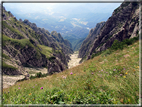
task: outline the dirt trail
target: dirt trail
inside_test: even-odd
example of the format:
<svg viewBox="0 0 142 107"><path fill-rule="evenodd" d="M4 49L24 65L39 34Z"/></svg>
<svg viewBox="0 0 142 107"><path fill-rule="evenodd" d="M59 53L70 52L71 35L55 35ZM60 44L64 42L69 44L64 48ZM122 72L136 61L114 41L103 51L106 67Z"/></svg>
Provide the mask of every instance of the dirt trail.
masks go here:
<svg viewBox="0 0 142 107"><path fill-rule="evenodd" d="M79 65L79 60L80 62L81 58L78 58L78 53L76 52L75 51L73 55L72 53L70 57L71 59L68 64L68 68L71 68L76 66Z"/></svg>

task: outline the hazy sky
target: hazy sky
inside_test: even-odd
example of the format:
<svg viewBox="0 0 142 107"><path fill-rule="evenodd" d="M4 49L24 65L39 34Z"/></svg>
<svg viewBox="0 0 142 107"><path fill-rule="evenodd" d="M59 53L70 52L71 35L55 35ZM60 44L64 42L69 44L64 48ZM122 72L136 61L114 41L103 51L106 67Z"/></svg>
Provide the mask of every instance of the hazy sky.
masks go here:
<svg viewBox="0 0 142 107"><path fill-rule="evenodd" d="M114 9L115 9L119 6L120 6L121 3L3 3L3 5L6 9L7 11L11 11L13 13L20 14L24 14L28 13L26 14L35 13L41 13L51 15L55 13L59 13L61 12L66 14L66 13L68 14L74 10L76 10L75 12L79 11L80 12L86 12L99 13L97 12L104 13L112 13Z"/></svg>

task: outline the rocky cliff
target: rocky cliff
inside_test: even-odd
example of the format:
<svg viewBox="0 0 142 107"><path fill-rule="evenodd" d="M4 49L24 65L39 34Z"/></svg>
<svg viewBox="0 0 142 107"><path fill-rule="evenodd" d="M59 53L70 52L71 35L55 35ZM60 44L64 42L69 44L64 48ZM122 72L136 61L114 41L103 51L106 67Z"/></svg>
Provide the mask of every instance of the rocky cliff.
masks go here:
<svg viewBox="0 0 142 107"><path fill-rule="evenodd" d="M138 36L139 30L139 14L140 10L139 7L139 3L137 2L129 2L125 1L116 9L115 9L111 17L107 20L102 29L101 29L99 34L93 40L92 46L87 48L89 48L88 54L85 56L81 56L81 54L80 53L80 57L85 57L86 59L90 59L92 55L100 51L106 50L108 48L113 44L114 40L122 41L123 40L127 38L132 38L136 36Z"/></svg>
<svg viewBox="0 0 142 107"><path fill-rule="evenodd" d="M100 32L101 28L104 26L105 22L100 22L99 24L98 22L95 28L90 30L89 34L85 40L83 42L79 50L79 56L77 57L82 58L86 58L84 57L88 54L89 50L89 48L94 44L92 44L95 38Z"/></svg>
<svg viewBox="0 0 142 107"><path fill-rule="evenodd" d="M11 12L7 12L3 6L2 11L3 9L2 18L3 18L2 25L2 37L3 37L2 41L3 55L3 66L2 71L3 69L3 74L10 75L18 75L27 73L24 69L24 67L37 67L35 68L42 67L47 67L49 73L60 72L68 68L68 64L67 64L70 58L69 59L69 54L73 53L73 50L71 49L71 45L68 41L63 39L60 33L58 33L55 31L51 32L51 35L48 30L46 30L43 28L38 28L35 23L33 23L29 22L26 18L23 22L20 18L20 20L18 20L13 16Z"/></svg>

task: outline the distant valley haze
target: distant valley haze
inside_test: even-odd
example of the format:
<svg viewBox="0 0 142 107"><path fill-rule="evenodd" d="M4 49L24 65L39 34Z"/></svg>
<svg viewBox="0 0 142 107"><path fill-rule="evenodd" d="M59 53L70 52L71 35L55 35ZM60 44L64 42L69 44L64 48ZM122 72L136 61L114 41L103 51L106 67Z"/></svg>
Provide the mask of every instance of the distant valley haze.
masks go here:
<svg viewBox="0 0 142 107"><path fill-rule="evenodd" d="M52 31L56 31L61 34L64 38L70 41L74 50L78 50L79 49L81 44L85 38L86 38L89 33L90 29L95 27L97 23L104 21L108 21L106 20L111 16L113 11L118 7L119 7L121 3L3 3L3 5L7 11L10 11L18 20L21 19L24 21L26 19L33 23L35 23L37 26L38 27L44 28L50 32L51 33Z"/></svg>

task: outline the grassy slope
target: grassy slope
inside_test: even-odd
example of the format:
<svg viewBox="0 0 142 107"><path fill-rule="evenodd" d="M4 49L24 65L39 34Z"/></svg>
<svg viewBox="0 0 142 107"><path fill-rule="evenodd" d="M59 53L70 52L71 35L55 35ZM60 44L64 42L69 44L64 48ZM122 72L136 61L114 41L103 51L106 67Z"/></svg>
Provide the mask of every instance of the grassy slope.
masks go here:
<svg viewBox="0 0 142 107"><path fill-rule="evenodd" d="M87 61L76 67L72 68L60 73L51 75L44 78L29 80L25 80L27 81L20 82L15 85L3 90L3 103L6 104L35 104L60 103L64 103L68 104L72 103L77 104L83 103L96 104L132 104L138 104L139 102L139 42L134 43L134 44L127 47L122 50L118 50L106 56L102 54L92 59ZM40 88L43 87L43 89Z"/></svg>
<svg viewBox="0 0 142 107"><path fill-rule="evenodd" d="M51 56L52 52L52 48L44 45L37 45L42 49L41 52L42 54L46 55L47 59L48 58Z"/></svg>

